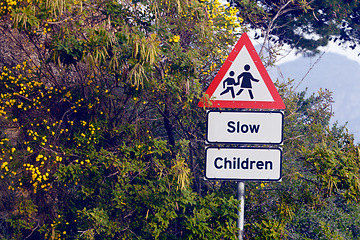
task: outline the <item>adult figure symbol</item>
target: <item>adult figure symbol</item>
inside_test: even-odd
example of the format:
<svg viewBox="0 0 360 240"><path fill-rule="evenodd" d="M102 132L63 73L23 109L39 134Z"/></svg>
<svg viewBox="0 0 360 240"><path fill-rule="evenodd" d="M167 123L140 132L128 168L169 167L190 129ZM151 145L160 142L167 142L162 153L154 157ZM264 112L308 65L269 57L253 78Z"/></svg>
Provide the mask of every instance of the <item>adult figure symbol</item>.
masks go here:
<svg viewBox="0 0 360 240"><path fill-rule="evenodd" d="M240 86L240 90L236 93L237 96L241 94L244 90L244 89L248 89L249 95L252 100L254 97L252 91L252 85L251 81L258 82L259 82L259 80L254 78L250 72L248 72L250 69L250 67L247 63L244 67L245 72L242 73L238 76L237 81L238 79L237 84L241 83L240 82L240 79L243 78Z"/></svg>

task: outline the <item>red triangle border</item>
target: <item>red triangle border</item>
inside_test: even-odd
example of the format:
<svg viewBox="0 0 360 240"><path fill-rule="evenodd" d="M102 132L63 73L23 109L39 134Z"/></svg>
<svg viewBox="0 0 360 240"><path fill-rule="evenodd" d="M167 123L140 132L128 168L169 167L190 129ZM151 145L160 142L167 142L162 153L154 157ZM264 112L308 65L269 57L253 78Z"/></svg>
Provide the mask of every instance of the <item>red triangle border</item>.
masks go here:
<svg viewBox="0 0 360 240"><path fill-rule="evenodd" d="M258 70L260 74L274 101L254 101L232 100L210 100L213 105L205 107L226 108L243 108L266 109L285 109L285 105L282 100L268 73L263 64L253 45L250 40L246 32L244 32L227 58L212 82L211 83L205 93L206 94L211 98L214 92L226 74L239 53L244 46L248 51L250 56ZM204 107L204 102L205 101L201 100L198 105L200 107Z"/></svg>

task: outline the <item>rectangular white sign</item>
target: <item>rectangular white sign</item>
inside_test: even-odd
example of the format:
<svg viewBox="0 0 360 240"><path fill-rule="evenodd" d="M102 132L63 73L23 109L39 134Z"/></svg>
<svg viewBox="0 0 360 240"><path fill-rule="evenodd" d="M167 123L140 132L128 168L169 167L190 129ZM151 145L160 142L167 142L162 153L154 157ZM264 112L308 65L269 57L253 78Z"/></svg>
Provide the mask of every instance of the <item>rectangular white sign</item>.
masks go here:
<svg viewBox="0 0 360 240"><path fill-rule="evenodd" d="M278 148L271 148L267 149L263 148L220 148L210 147L206 149L206 162L205 177L210 180L237 180L242 181L246 180L251 181L278 181L281 179L282 159L282 151Z"/></svg>
<svg viewBox="0 0 360 240"><path fill-rule="evenodd" d="M206 140L210 143L245 143L268 144L281 144L283 140L283 112L253 111L222 111L212 110L207 112L207 129Z"/></svg>

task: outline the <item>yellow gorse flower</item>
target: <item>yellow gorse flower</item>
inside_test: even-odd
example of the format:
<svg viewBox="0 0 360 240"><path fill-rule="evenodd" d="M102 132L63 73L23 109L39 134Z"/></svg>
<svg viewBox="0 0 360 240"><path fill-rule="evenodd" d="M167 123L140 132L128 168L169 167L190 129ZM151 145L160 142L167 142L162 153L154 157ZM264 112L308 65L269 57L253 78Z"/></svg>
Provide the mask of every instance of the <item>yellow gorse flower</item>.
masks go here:
<svg viewBox="0 0 360 240"><path fill-rule="evenodd" d="M169 41L170 42L175 42L175 43L179 42L180 38L180 36L176 35L172 37Z"/></svg>

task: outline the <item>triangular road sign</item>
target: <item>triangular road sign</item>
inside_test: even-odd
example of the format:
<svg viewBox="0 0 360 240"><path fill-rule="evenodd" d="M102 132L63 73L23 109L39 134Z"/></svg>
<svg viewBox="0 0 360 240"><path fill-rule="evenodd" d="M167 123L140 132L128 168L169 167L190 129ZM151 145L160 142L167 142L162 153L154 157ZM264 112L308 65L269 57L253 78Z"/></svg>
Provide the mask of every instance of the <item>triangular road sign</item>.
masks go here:
<svg viewBox="0 0 360 240"><path fill-rule="evenodd" d="M244 108L267 109L285 109L285 105L280 96L254 47L246 33L243 33L233 49L205 93L208 99L204 98L197 104L200 106L224 108Z"/></svg>

